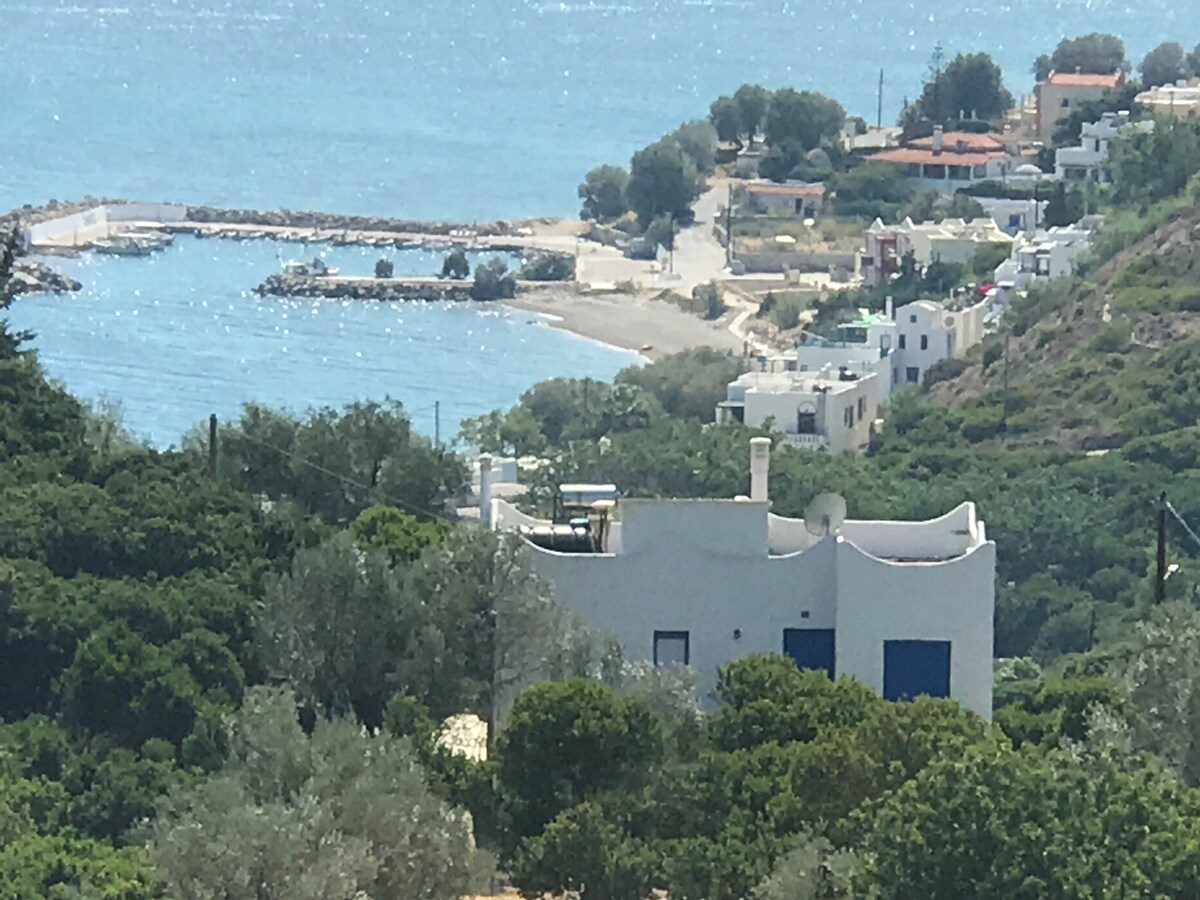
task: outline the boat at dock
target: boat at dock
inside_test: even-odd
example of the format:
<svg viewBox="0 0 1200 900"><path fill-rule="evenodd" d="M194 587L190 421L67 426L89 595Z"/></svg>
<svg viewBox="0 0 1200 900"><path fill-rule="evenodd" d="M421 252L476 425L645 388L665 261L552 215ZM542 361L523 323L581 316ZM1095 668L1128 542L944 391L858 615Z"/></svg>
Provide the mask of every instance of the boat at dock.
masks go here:
<svg viewBox="0 0 1200 900"><path fill-rule="evenodd" d="M112 238L100 240L93 243L91 247L96 253L123 256L149 256L159 247L124 235Z"/></svg>

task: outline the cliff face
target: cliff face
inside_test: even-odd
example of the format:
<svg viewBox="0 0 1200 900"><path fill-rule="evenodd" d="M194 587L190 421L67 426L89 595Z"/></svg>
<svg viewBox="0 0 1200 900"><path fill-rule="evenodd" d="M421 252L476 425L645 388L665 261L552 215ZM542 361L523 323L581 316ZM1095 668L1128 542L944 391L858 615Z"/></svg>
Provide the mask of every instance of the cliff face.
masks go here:
<svg viewBox="0 0 1200 900"><path fill-rule="evenodd" d="M1195 425L1200 411L1200 205L1178 210L1149 236L1125 250L1084 279L1063 280L1046 287L1016 307L1007 342L1002 331L973 352L963 373L931 389L935 403L957 406L1001 403L1007 370L1009 389L1008 443L1057 445L1085 449L1121 446L1134 437Z"/></svg>

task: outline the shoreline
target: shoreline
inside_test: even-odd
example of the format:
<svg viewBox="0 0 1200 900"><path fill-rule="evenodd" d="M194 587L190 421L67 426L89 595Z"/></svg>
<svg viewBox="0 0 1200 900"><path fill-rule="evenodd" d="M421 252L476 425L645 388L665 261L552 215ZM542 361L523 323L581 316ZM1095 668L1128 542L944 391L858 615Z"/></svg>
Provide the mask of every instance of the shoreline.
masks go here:
<svg viewBox="0 0 1200 900"><path fill-rule="evenodd" d="M536 315L549 327L560 329L619 350L635 352L650 362L685 350L707 347L740 355L743 351L742 341L730 332L724 319L707 321L676 306L669 301L618 293L585 294L566 287L547 287L530 290L502 302L507 309Z"/></svg>

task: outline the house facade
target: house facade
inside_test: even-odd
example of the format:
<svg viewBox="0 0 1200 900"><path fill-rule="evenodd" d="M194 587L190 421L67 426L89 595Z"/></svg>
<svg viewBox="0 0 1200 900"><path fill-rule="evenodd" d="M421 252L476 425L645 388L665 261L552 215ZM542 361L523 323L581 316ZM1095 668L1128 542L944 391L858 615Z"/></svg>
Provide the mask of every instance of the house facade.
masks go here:
<svg viewBox="0 0 1200 900"><path fill-rule="evenodd" d="M727 386L727 399L718 405L715 418L719 424L735 422L758 428L771 423L785 444L800 449L824 451L836 455L866 448L873 434L879 406L879 391L876 373L862 365L854 371L851 364L843 364L836 370L829 364L816 371L789 370L785 364L782 368L771 366L745 373Z"/></svg>
<svg viewBox="0 0 1200 900"><path fill-rule="evenodd" d="M910 252L917 266L922 269L935 262L966 264L980 247L993 243L1010 244L1013 238L1001 229L991 217L966 222L960 219L948 219L940 223L914 223L908 218L897 225L886 225L879 219L875 220L865 233L865 248L860 259L860 271L866 285L875 286L886 284L899 271L902 259Z"/></svg>
<svg viewBox="0 0 1200 900"><path fill-rule="evenodd" d="M795 182L778 183L766 181L758 181L747 185L745 189L748 205L751 211L760 214L782 214L811 219L816 219L822 216L826 210L827 187L819 183L814 184Z"/></svg>
<svg viewBox="0 0 1200 900"><path fill-rule="evenodd" d="M1026 289L1033 281L1046 280L1066 276L1074 272L1077 260L1089 249L1092 233L1090 228L1079 225L1065 227L1056 227L1034 233L1021 234L1014 240L1011 257L996 268L994 275L995 284L1004 291Z"/></svg>
<svg viewBox="0 0 1200 900"><path fill-rule="evenodd" d="M952 193L965 186L985 180L1002 180L1010 169L1009 156L1002 143L993 135L962 132L945 132L938 126L931 137L908 142L904 146L868 156L869 161L901 166L910 182L917 190L933 190L943 193Z"/></svg>
<svg viewBox="0 0 1200 900"><path fill-rule="evenodd" d="M1193 119L1200 118L1200 77L1189 80L1180 80L1173 84L1160 86L1138 94L1135 100L1139 105L1151 111L1154 116L1166 116L1183 119Z"/></svg>
<svg viewBox="0 0 1200 900"><path fill-rule="evenodd" d="M896 309L896 350L889 358L893 390L902 385L919 384L930 367L944 359L960 356L983 339L985 318L990 303L986 299L962 307L928 300L920 300Z"/></svg>
<svg viewBox="0 0 1200 900"><path fill-rule="evenodd" d="M1046 142L1053 136L1055 125L1061 120L1068 117L1081 103L1101 99L1106 91L1120 88L1124 82L1124 76L1120 73L1105 75L1055 72L1051 71L1045 81L1039 83L1035 89L1035 115L1037 137Z"/></svg>
<svg viewBox="0 0 1200 900"><path fill-rule="evenodd" d="M1082 125L1079 146L1059 149L1055 151L1055 173L1057 178L1070 182L1087 181L1103 184L1112 184L1112 178L1108 163L1112 142L1124 131L1131 129L1153 130L1153 121L1131 123L1129 111L1105 113L1099 121Z"/></svg>
<svg viewBox="0 0 1200 900"><path fill-rule="evenodd" d="M982 206L985 212L996 224L999 229L1011 237L1021 232L1035 230L1044 219L1045 211L1048 201L1043 200L975 197L974 199Z"/></svg>
<svg viewBox="0 0 1200 900"><path fill-rule="evenodd" d="M719 666L756 653L783 653L805 668L857 679L892 701L923 695L953 698L986 719L991 717L995 550L972 503L964 503L940 518L925 522L847 521L831 530L772 514L767 492L770 441L759 437L752 448L750 497L731 500L619 500L605 515L602 538L593 552L561 552L537 534L551 534L550 523L529 517L502 499L490 503L489 520L492 528L523 533L530 542L535 573L550 585L554 599L621 644L628 659L663 665L686 664L696 668L703 695L714 689Z"/></svg>

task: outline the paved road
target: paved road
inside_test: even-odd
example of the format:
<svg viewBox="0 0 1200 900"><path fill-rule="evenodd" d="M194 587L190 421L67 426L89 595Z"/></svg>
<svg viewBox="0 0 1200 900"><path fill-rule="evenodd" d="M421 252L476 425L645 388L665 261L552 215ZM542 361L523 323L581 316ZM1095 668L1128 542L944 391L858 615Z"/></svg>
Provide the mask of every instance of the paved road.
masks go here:
<svg viewBox="0 0 1200 900"><path fill-rule="evenodd" d="M679 287L689 294L692 288L722 276L726 265L726 251L713 234L713 226L718 220L721 209L728 200L728 182L724 180L711 181L709 189L694 204L695 224L689 228L681 230L677 237L674 258L674 270L680 277Z"/></svg>

